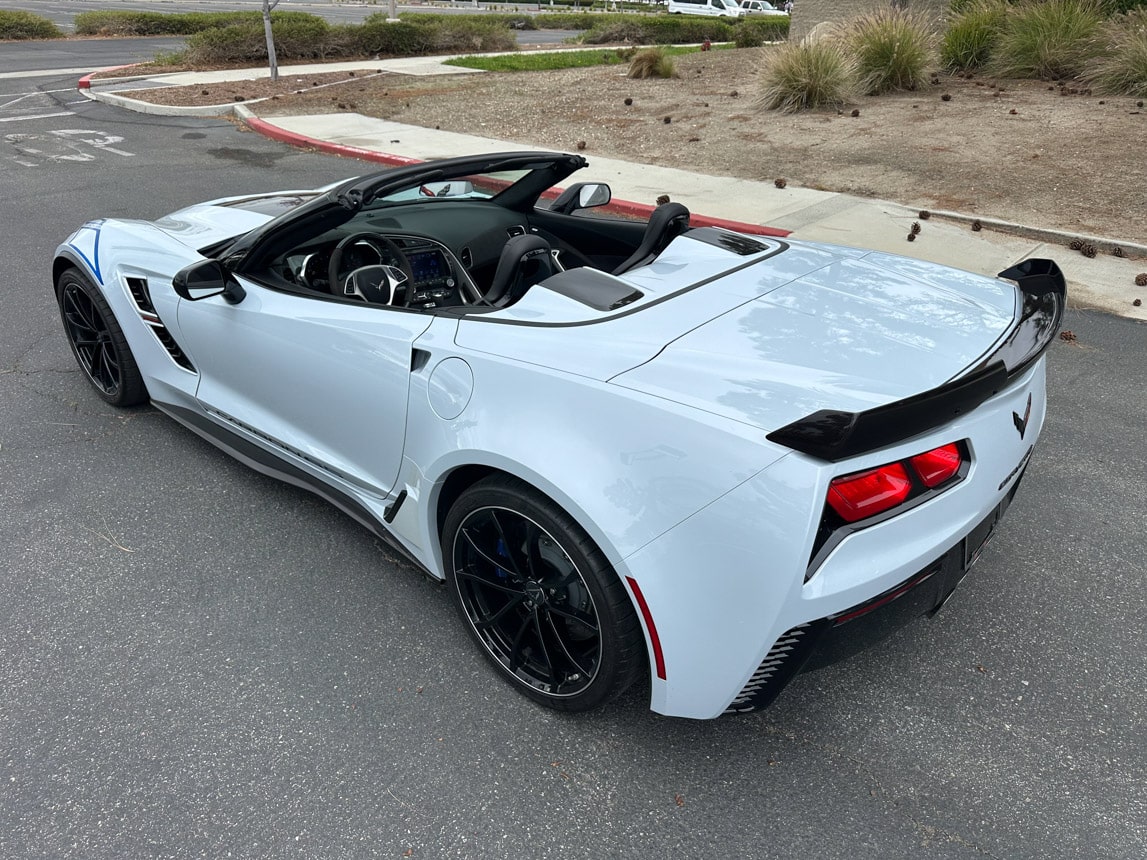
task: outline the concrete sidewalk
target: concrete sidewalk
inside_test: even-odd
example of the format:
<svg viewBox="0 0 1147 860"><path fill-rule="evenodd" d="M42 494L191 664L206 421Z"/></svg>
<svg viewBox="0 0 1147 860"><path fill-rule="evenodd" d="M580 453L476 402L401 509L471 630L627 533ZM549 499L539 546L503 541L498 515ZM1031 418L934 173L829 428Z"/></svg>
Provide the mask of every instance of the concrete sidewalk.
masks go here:
<svg viewBox="0 0 1147 860"><path fill-rule="evenodd" d="M1077 235L982 218L983 231L972 232L973 215L934 211L912 243L906 239L919 211L892 202L790 186L780 190L772 184L611 159L589 153L590 166L577 178L609 182L620 210L639 215L648 212L662 194L687 206L700 223L724 223L734 228L791 235L796 238L875 249L992 275L1028 257L1054 257L1067 276L1072 302L1147 321L1147 305L1134 307L1133 299L1147 299L1147 289L1134 285L1136 273L1147 271L1147 246L1111 237L1085 237L1102 250L1118 244L1135 259L1122 259L1105 254L1089 260L1066 246ZM80 90L91 98L141 112L174 115L237 115L256 131L285 142L390 165L477 153L545 148L524 141L511 142L411 126L350 113L291 116L259 116L260 102L189 109L157 105L117 95L115 89L140 89L267 77L266 68L111 79L81 79ZM410 75L481 73L442 64L447 57L281 67L281 76L304 75L327 71L371 70Z"/></svg>

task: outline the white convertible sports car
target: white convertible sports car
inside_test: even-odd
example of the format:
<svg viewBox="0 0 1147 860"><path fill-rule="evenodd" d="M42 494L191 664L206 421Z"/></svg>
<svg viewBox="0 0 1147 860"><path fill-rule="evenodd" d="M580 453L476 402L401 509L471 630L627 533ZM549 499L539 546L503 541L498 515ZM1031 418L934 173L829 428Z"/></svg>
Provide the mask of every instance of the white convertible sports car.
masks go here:
<svg viewBox="0 0 1147 860"><path fill-rule="evenodd" d="M704 719L767 706L796 673L854 652L905 620L939 609L976 558L1018 487L1045 416L1045 350L1058 330L1065 302L1064 279L1053 261L1028 260L994 279L885 254L689 226L690 213L676 202L660 206L646 223L601 217L588 211L609 201L609 187L591 182L555 189L587 162L571 154L507 152L385 170L324 189L221 199L150 221L100 220L82 225L57 251L52 272L64 328L78 362L102 399L119 407L149 402L246 464L323 496L405 553L423 571L447 584L471 636L498 672L525 695L554 709L586 711L643 682L655 712Z"/></svg>

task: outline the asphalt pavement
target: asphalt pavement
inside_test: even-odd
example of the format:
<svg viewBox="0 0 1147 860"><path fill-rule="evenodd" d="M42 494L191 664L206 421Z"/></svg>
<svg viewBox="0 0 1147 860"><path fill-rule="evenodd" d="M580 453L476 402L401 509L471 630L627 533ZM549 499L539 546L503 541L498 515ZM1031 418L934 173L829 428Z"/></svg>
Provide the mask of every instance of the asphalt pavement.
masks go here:
<svg viewBox="0 0 1147 860"><path fill-rule="evenodd" d="M346 517L307 493L254 474L150 408L117 412L98 401L75 366L60 327L48 270L54 246L76 226L98 216L153 218L200 200L240 192L318 186L360 171L363 165L278 143L214 117L144 115L78 97L73 73L3 80L10 97L0 101L0 259L0 695L0 858L590 858L711 857L1141 859L1147 855L1147 665L1143 650L1147 462L1140 453L1147 403L1140 381L1147 357L1143 323L1095 311L1071 309L1064 325L1075 334L1049 350L1049 421L1018 496L994 541L944 610L855 659L798 679L771 708L757 715L700 723L657 717L637 692L602 713L570 718L538 709L493 676L468 640L446 597ZM83 67L82 53L57 68Z"/></svg>

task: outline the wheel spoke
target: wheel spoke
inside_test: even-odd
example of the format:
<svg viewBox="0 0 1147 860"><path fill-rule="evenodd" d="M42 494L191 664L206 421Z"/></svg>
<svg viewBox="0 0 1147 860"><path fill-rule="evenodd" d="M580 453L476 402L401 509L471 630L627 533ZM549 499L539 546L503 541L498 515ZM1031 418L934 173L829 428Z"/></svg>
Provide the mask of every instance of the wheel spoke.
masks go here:
<svg viewBox="0 0 1147 860"><path fill-rule="evenodd" d="M540 553L541 530L531 522L526 530L525 549L525 563L530 577L536 580L541 580L544 574L544 565Z"/></svg>
<svg viewBox="0 0 1147 860"><path fill-rule="evenodd" d="M462 531L463 536L472 549L489 565L496 570L503 569L506 565L502 562L493 558L484 550L480 547L475 539L468 529L463 528ZM513 567L512 559L510 559L511 563L509 566Z"/></svg>
<svg viewBox="0 0 1147 860"><path fill-rule="evenodd" d="M537 608L536 608L531 614L534 628L537 634L539 650L541 656L544 661L550 683L554 686L558 686L558 680L554 665L545 643L545 636Z"/></svg>
<svg viewBox="0 0 1147 860"><path fill-rule="evenodd" d="M589 676L592 674L592 666L583 666L571 652L567 646L563 636L555 624L551 613L547 613L547 621L555 639L564 657L576 670L584 675Z"/></svg>
<svg viewBox="0 0 1147 860"><path fill-rule="evenodd" d="M571 620L583 625L595 632L599 631L596 617L588 613L565 609L554 605L548 605L547 608L549 612Z"/></svg>
<svg viewBox="0 0 1147 860"><path fill-rule="evenodd" d="M521 588L512 587L493 581L481 574L467 569L460 569L456 571L456 576L467 579L473 580L485 587L495 589L502 592L517 596L522 595Z"/></svg>
<svg viewBox="0 0 1147 860"><path fill-rule="evenodd" d="M520 665L521 648L523 636L530 625L531 618L528 615L523 621L513 639L509 656L509 669L516 672Z"/></svg>
<svg viewBox="0 0 1147 860"><path fill-rule="evenodd" d="M474 625L477 629L482 630L489 628L495 624L511 610L520 605L525 599L525 595L518 595L506 603L502 608L491 614L487 617L480 620L475 620Z"/></svg>

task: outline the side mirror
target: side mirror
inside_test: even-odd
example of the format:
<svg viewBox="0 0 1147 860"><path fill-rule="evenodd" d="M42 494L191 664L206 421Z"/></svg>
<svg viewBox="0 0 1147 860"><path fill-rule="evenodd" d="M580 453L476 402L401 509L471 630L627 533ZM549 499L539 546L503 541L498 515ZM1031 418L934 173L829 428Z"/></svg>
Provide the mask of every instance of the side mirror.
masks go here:
<svg viewBox="0 0 1147 860"><path fill-rule="evenodd" d="M189 301L196 301L220 295L231 304L236 304L242 301L246 295L245 290L220 261L209 259L197 262L179 271L173 278L172 284L175 291L179 296Z"/></svg>
<svg viewBox="0 0 1147 860"><path fill-rule="evenodd" d="M551 211L563 214L570 214L579 209L599 207L609 203L611 199L611 188L605 183L576 183L565 190L554 202L551 207Z"/></svg>

